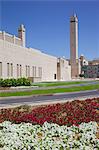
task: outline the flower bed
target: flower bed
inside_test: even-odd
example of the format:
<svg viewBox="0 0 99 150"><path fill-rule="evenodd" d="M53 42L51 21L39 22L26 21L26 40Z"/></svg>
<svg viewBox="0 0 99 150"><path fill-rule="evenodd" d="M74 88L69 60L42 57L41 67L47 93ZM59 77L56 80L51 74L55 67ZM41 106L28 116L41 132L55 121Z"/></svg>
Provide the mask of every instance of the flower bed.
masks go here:
<svg viewBox="0 0 99 150"><path fill-rule="evenodd" d="M46 122L41 126L39 125L33 125L30 123L13 124L10 122L6 122L0 123L0 147L2 147L2 150L90 150L98 150L99 148L99 141L96 135L98 126L96 122L83 123L78 126L80 127L75 126L67 127L66 125L60 126L56 124L52 123L51 124Z"/></svg>
<svg viewBox="0 0 99 150"><path fill-rule="evenodd" d="M84 101L77 100L75 101L58 104L48 105L36 107L37 108L26 106L27 107L22 107L11 109L1 109L0 112L0 122L2 122L6 120L10 121L14 123L28 122L34 124L39 124L41 125L46 121L50 123L56 123L60 125L65 125L70 126L74 124L74 125L78 125L84 122L88 123L86 122L94 121L99 122L99 98L95 99L96 98L92 99L88 99Z"/></svg>
<svg viewBox="0 0 99 150"><path fill-rule="evenodd" d="M3 109L0 110L0 148L3 150L36 150L90 150L98 150L99 148L99 133L98 129L99 121L99 98L96 98L92 99L88 99L84 101L76 100L75 101L58 104L47 105L43 106L39 106L31 107L26 105L15 108Z"/></svg>

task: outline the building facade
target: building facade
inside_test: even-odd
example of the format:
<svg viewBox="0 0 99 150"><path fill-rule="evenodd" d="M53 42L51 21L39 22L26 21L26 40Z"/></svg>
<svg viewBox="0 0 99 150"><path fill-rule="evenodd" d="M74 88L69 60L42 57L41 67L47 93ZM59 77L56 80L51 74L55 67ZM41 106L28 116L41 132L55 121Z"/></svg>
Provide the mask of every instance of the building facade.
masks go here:
<svg viewBox="0 0 99 150"><path fill-rule="evenodd" d="M81 55L79 59L80 61L80 66L81 68L84 66L88 65L88 62L84 56L85 55ZM80 75L81 74L83 74L83 70L81 69Z"/></svg>
<svg viewBox="0 0 99 150"><path fill-rule="evenodd" d="M18 37L9 34L5 32L0 32L0 78L18 78L23 77L32 78L30 79L34 82L49 81L61 81L70 80L71 78L71 68L67 61L64 58L64 62L61 57L59 62L59 60L58 58L44 53L39 50L32 48L27 48L25 45L25 29L24 25L21 25L18 29ZM59 64L60 62L60 66ZM58 67L59 66L61 67Z"/></svg>
<svg viewBox="0 0 99 150"><path fill-rule="evenodd" d="M82 75L86 78L99 78L99 59L97 59L90 61L86 60L84 56L82 55L81 54L80 59L81 71L81 75Z"/></svg>
<svg viewBox="0 0 99 150"><path fill-rule="evenodd" d="M95 59L91 61L88 62L89 65L98 65L99 63L99 58Z"/></svg>
<svg viewBox="0 0 99 150"><path fill-rule="evenodd" d="M79 67L78 51L78 19L76 15L72 15L74 16L71 16L70 21L70 57L71 71L71 77L73 78L77 78L78 77L80 72Z"/></svg>

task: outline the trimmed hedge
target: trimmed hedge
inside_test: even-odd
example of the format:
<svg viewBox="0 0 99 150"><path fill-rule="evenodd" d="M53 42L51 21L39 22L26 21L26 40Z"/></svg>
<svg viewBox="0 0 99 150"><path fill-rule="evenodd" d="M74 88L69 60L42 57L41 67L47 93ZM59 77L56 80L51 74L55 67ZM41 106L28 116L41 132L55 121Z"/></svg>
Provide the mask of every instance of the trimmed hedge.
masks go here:
<svg viewBox="0 0 99 150"><path fill-rule="evenodd" d="M30 86L31 84L30 80L26 78L20 78L16 79L12 78L10 79L0 79L0 87L8 87L15 86L13 87L20 86Z"/></svg>

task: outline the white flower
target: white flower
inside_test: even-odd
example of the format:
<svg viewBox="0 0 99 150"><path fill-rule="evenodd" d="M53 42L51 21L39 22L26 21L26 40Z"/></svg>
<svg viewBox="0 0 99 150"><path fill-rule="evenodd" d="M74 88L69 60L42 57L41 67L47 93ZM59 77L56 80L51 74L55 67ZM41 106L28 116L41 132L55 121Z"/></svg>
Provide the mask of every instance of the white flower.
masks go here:
<svg viewBox="0 0 99 150"><path fill-rule="evenodd" d="M0 125L2 128L0 130L0 143L3 147L3 150L14 150L18 149L29 150L33 149L34 150L44 150L46 149L51 150L49 149L55 150L59 150L60 148L66 150L64 149L77 150L90 150L98 150L99 148L99 141L96 137L97 127L98 127L96 122L82 123L79 127L73 126L69 127L65 126L60 126L56 124L52 123L45 122L42 126L38 125L33 125L29 123L13 124L10 122L6 121L2 123L0 123Z"/></svg>

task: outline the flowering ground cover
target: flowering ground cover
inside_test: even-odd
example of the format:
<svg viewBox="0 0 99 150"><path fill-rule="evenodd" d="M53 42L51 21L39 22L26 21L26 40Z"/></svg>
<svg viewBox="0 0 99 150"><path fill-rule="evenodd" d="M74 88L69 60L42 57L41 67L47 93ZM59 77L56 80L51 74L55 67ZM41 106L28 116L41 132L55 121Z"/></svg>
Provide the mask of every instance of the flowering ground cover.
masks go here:
<svg viewBox="0 0 99 150"><path fill-rule="evenodd" d="M88 99L84 101L76 100L71 102L61 103L50 105L41 106L37 107L30 107L28 106L11 109L1 109L0 112L0 122L7 121L5 120L10 121L14 123L28 122L34 124L39 124L41 125L46 121L50 123L56 123L60 125L65 125L70 126L74 124L74 125L78 125L84 122L88 123L86 122L94 121L99 122L99 98L95 99L95 98L93 99Z"/></svg>
<svg viewBox="0 0 99 150"><path fill-rule="evenodd" d="M83 101L77 100L71 102L52 104L53 105L31 106L21 106L16 108L2 109L0 111L0 146L4 150L80 150L98 150L99 148L99 133L98 129L99 123L99 98L95 98L93 99L87 99Z"/></svg>
<svg viewBox="0 0 99 150"><path fill-rule="evenodd" d="M42 126L38 125L33 125L30 123L13 124L10 122L4 121L6 122L0 123L0 147L2 147L2 150L99 150L99 140L96 135L98 126L96 122L82 123L78 126L80 127L75 126L67 127L66 125L60 126L56 124L52 123L45 122Z"/></svg>

